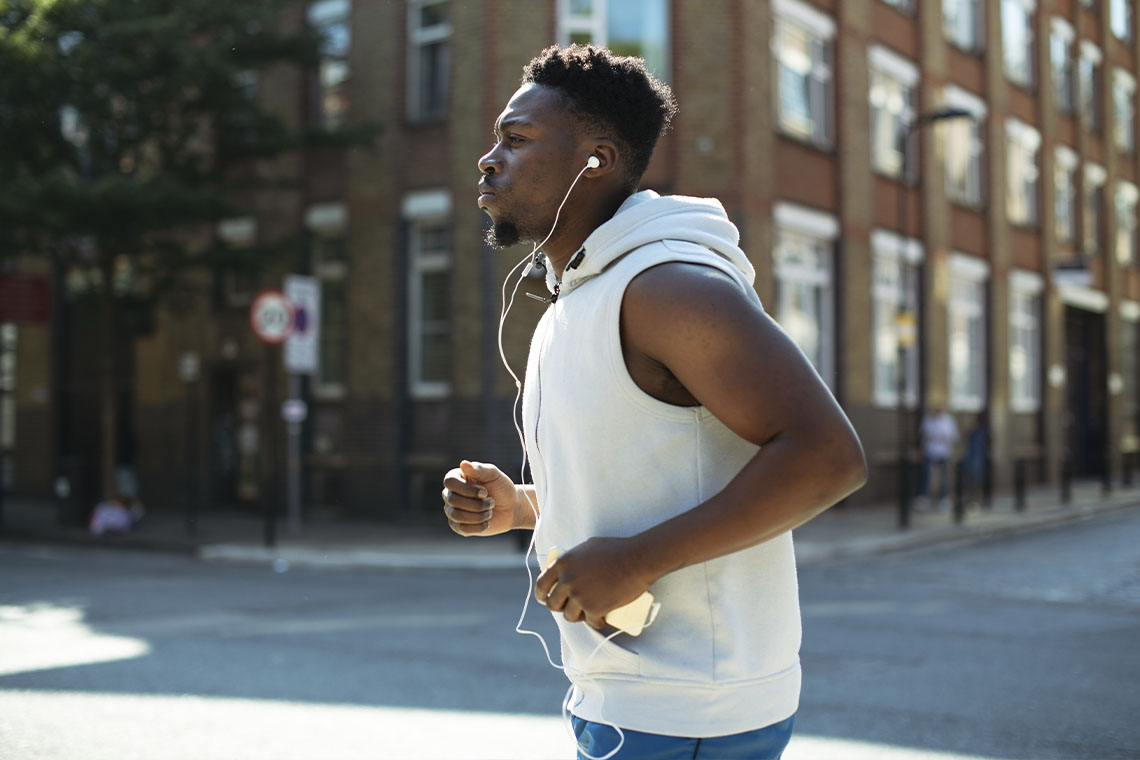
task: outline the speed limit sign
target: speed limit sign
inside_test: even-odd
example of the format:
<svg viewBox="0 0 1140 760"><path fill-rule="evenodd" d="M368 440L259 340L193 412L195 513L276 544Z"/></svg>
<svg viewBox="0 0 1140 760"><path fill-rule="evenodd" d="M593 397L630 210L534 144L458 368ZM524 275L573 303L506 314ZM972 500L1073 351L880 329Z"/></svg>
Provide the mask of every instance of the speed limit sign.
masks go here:
<svg viewBox="0 0 1140 760"><path fill-rule="evenodd" d="M279 290L264 290L257 295L250 307L249 318L251 326L255 334L262 342L274 345L283 343L293 331L295 314L292 302Z"/></svg>

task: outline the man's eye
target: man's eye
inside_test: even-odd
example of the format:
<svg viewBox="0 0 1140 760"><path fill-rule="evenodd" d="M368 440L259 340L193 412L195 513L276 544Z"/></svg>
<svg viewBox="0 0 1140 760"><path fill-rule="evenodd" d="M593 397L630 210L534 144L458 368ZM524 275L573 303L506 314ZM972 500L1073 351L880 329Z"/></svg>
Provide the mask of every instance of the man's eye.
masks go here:
<svg viewBox="0 0 1140 760"><path fill-rule="evenodd" d="M509 134L506 138L509 143L514 144L518 144L524 141L519 135Z"/></svg>

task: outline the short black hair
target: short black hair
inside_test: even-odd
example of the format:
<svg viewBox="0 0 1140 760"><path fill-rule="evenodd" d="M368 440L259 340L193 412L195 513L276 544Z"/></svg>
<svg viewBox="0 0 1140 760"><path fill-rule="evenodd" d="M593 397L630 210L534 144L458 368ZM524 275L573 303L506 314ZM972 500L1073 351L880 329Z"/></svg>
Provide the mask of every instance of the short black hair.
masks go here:
<svg viewBox="0 0 1140 760"><path fill-rule="evenodd" d="M586 128L598 131L613 139L628 161L625 178L627 191L634 192L648 166L658 138L667 131L677 107L671 88L648 72L643 58L614 55L609 49L599 46L573 44L567 47L550 46L524 66L522 84L532 83L557 89L567 97L570 110Z"/></svg>

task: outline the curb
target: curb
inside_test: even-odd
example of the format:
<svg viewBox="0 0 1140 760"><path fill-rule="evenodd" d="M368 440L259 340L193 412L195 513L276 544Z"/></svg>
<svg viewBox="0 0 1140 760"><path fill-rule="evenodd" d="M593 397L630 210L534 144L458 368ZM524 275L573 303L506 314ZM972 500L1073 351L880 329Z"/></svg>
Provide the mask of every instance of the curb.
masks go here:
<svg viewBox="0 0 1140 760"><path fill-rule="evenodd" d="M986 524L953 524L925 532L885 534L863 542L856 539L849 544L830 545L805 541L796 543L797 566L802 566L819 562L852 559L971 541L977 542L1045 529L1098 516L1140 507L1140 501L1127 501L1113 504L1081 505L1056 509L1047 514L1025 515L1015 521Z"/></svg>
<svg viewBox="0 0 1140 760"><path fill-rule="evenodd" d="M362 549L287 547L268 547L239 544L211 544L200 547L196 553L198 559L208 562L225 562L245 564L269 564L280 573L292 566L321 569L473 570L507 570L523 567L523 554L519 552L486 553L476 554L440 551L436 552L393 551Z"/></svg>
<svg viewBox="0 0 1140 760"><path fill-rule="evenodd" d="M270 548L256 545L219 543L200 546L196 555L201 561L269 565L281 573L293 566L314 569L473 570L513 570L523 567L523 553L516 550L480 553L446 551L380 550L357 547L352 548L284 546ZM1140 501L1132 500L1113 504L1079 505L1035 515L1023 514L1015 520L988 524L952 524L924 531L882 534L841 543L796 539L797 566L801 566L830 561L854 559L948 544L987 540L1009 535L1043 529L1093 517L1140 507Z"/></svg>

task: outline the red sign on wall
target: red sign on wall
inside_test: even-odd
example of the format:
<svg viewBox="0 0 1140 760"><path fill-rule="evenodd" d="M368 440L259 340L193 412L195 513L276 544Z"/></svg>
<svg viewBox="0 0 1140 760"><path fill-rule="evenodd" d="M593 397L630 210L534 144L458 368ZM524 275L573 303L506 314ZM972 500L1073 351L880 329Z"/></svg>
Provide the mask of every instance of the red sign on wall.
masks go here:
<svg viewBox="0 0 1140 760"><path fill-rule="evenodd" d="M50 288L49 279L45 276L0 274L0 322L11 322L36 325L46 324L50 318Z"/></svg>

